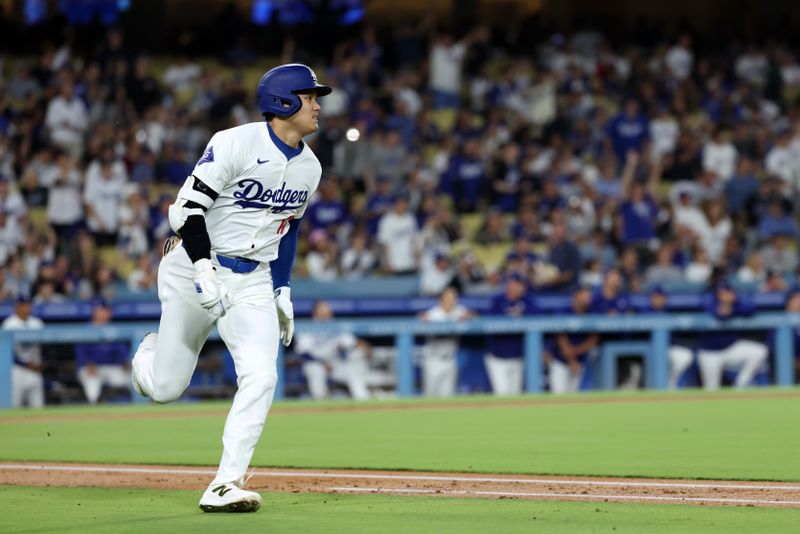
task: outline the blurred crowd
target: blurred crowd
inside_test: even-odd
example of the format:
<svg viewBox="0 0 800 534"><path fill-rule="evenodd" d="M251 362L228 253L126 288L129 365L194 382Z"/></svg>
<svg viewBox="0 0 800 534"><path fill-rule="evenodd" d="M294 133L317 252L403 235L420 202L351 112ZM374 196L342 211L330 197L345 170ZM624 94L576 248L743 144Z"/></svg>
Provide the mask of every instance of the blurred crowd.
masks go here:
<svg viewBox="0 0 800 534"><path fill-rule="evenodd" d="M451 32L430 19L383 34L370 27L334 45L329 62L312 61L321 80L337 89L322 100L321 132L309 139L325 170L320 188L305 216L295 276L324 281L398 275L419 275L421 293L435 295L453 284L465 292L499 288L502 281L521 276L538 292L567 292L580 285L599 286L610 269L616 268L626 291L637 292L657 285L706 284L714 268L761 291L783 291L792 284L798 267L795 209L800 181L800 64L793 50L778 43L762 46L732 42L712 50L696 46L688 33L646 48L633 42L613 42L597 31L544 34L535 48L513 52L486 26ZM72 298L121 298L132 293L153 291L160 244L171 233L165 211L214 131L258 119L254 82L272 63L225 67L184 56L152 58L127 48L123 31L113 28L90 54L76 54L68 43L46 47L37 58L4 57L0 66L0 300L29 294L37 304ZM289 45L275 62L295 60Z"/></svg>

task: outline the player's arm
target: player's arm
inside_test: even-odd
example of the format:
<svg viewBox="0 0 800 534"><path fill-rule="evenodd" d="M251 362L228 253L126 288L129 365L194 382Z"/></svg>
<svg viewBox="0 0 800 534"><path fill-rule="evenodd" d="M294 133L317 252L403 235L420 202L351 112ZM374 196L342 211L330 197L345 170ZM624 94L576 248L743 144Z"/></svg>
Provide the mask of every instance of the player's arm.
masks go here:
<svg viewBox="0 0 800 534"><path fill-rule="evenodd" d="M198 178L192 175L186 181L179 191L175 202L169 208L169 221L172 228L182 239L184 248L192 262L195 270L195 286L202 306L216 314L224 315L226 306L224 288L218 280L211 259L211 245L204 214L216 200L218 193Z"/></svg>
<svg viewBox="0 0 800 534"><path fill-rule="evenodd" d="M270 263L274 291L280 326L280 336L284 345L288 347L291 343L294 329L293 314L290 286L292 269L294 264L296 253L300 219L291 219L289 223L289 227L279 243L277 258Z"/></svg>

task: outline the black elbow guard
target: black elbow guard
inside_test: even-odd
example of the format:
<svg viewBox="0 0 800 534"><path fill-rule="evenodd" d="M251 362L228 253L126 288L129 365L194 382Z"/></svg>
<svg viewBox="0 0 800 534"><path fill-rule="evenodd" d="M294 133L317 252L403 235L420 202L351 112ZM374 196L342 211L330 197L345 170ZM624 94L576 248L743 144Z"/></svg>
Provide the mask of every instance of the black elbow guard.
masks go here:
<svg viewBox="0 0 800 534"><path fill-rule="evenodd" d="M190 215L180 230L180 235L183 242L183 246L193 263L203 258L210 259L210 249L211 247L209 234L208 234L204 217L201 215Z"/></svg>

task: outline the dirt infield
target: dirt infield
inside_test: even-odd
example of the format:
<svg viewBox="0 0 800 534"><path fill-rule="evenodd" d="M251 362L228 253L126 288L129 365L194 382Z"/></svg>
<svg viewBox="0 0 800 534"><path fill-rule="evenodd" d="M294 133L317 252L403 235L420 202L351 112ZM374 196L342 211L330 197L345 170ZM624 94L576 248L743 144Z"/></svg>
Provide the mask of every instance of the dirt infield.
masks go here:
<svg viewBox="0 0 800 534"><path fill-rule="evenodd" d="M512 499L618 502L639 502L681 504L788 507L800 507L800 484L764 482L750 482L583 477L539 477L528 475L489 475L483 474L336 470L256 469L248 483L248 488L268 492L364 494L381 494ZM125 488L190 489L201 491L213 477L215 470L209 467L79 464L0 463L0 484L43 486L83 486Z"/></svg>

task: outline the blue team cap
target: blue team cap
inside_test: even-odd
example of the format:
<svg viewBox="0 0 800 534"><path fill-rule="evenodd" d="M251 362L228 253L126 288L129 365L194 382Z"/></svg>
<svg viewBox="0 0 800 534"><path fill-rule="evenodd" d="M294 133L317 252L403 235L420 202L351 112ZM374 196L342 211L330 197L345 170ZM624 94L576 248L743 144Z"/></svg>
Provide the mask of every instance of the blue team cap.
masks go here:
<svg viewBox="0 0 800 534"><path fill-rule="evenodd" d="M30 295L22 293L15 298L14 302L19 304L26 303L30 303L31 299Z"/></svg>

